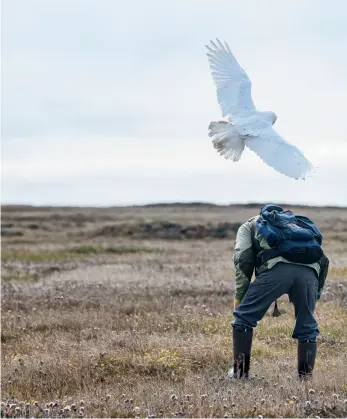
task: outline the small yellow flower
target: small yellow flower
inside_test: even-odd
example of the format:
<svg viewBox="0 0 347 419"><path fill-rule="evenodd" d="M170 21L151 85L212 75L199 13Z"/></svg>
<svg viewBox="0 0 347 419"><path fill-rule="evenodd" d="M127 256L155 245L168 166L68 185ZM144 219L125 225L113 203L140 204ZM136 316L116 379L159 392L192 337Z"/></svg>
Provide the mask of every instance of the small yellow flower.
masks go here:
<svg viewBox="0 0 347 419"><path fill-rule="evenodd" d="M294 404L294 402L295 401L291 400L290 399L289 404L293 405L291 404Z"/></svg>

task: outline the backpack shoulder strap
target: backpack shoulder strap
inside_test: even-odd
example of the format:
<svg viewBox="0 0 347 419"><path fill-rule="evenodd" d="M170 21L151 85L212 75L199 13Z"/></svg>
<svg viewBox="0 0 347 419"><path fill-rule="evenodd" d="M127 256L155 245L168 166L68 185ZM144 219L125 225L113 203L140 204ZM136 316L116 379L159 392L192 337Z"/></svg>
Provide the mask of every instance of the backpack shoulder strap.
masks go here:
<svg viewBox="0 0 347 419"><path fill-rule="evenodd" d="M251 225L251 227L252 247L255 253L256 257L255 264L256 270L266 262L274 257L278 256L278 252L276 248L262 249L259 243L256 239L255 237L256 233L256 223L259 218L260 218L264 219L261 214L257 217L260 217L254 219Z"/></svg>
<svg viewBox="0 0 347 419"><path fill-rule="evenodd" d="M256 233L256 219L255 217L252 221L250 226L251 230L252 248L256 255L261 251L261 249L255 237Z"/></svg>

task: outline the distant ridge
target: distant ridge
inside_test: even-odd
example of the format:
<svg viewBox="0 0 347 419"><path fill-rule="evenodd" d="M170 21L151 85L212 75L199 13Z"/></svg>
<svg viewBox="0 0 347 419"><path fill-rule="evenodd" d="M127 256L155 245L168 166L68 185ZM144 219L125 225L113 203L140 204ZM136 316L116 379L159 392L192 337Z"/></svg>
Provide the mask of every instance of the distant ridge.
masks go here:
<svg viewBox="0 0 347 419"><path fill-rule="evenodd" d="M220 208L259 208L266 203L272 203L285 208L302 208L333 209L340 210L347 209L347 206L321 205L315 205L291 203L267 202L229 203L231 204L217 204L209 202L198 201L186 202L181 202L156 202L144 204L105 206L80 206L70 205L72 206L60 205L53 206L51 205L37 205L39 206L22 204L1 204L1 210L12 211L35 211L39 209L46 210L55 210L59 209L64 210L72 210L76 209L87 210L98 209L135 208L157 208L180 207L197 207Z"/></svg>
<svg viewBox="0 0 347 419"><path fill-rule="evenodd" d="M150 203L142 205L132 205L128 207L194 207L198 206L222 208L231 208L235 207L240 208L240 207L253 208L258 208L265 204L271 203L282 207L309 208L316 208L339 209L347 209L346 206L320 205L316 205L289 203L283 203L273 202L267 201L269 202L255 202L243 203L221 204L217 204L206 202L189 202L155 203Z"/></svg>

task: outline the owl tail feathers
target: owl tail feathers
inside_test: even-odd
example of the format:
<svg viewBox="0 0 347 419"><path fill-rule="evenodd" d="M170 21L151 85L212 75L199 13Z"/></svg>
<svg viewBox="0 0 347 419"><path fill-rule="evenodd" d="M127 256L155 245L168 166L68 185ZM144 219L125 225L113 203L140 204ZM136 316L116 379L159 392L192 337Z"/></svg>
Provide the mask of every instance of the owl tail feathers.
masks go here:
<svg viewBox="0 0 347 419"><path fill-rule="evenodd" d="M228 136L228 123L225 121L215 121L211 122L208 128L209 133L209 137L213 137L213 140L218 139L222 139Z"/></svg>
<svg viewBox="0 0 347 419"><path fill-rule="evenodd" d="M208 135L212 138L212 142L214 147L220 155L224 156L225 159L229 159L235 162L240 160L242 153L244 149L244 141L237 136L233 136L232 129L232 125L225 121L211 122L208 128Z"/></svg>

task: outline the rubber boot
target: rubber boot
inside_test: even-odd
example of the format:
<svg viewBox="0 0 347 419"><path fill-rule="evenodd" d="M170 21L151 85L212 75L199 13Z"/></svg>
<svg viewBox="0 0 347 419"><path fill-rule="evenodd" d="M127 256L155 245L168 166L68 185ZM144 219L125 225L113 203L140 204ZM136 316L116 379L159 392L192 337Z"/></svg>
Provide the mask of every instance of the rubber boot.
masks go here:
<svg viewBox="0 0 347 419"><path fill-rule="evenodd" d="M249 374L250 364L251 350L253 334L253 330L248 330L246 329L241 331L233 328L233 351L234 361L233 368L228 372L229 377L236 378L248 378Z"/></svg>
<svg viewBox="0 0 347 419"><path fill-rule="evenodd" d="M314 367L317 350L317 343L306 341L308 342L299 341L298 344L298 374L300 379L311 378Z"/></svg>

